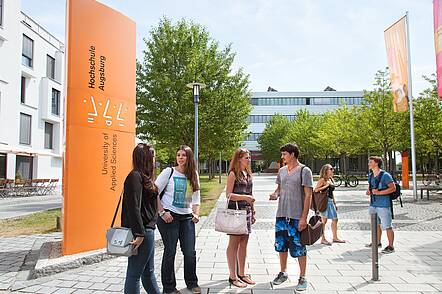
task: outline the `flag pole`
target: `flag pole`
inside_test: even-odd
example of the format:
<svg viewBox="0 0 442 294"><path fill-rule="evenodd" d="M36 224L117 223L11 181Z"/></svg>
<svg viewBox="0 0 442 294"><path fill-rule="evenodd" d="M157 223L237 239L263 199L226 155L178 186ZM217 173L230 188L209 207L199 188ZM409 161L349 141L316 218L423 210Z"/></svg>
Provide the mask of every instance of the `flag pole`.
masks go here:
<svg viewBox="0 0 442 294"><path fill-rule="evenodd" d="M412 85L411 64L410 43L409 20L409 14L407 10L406 14L407 32L407 43L408 65L408 99L409 103L410 123L411 147L412 166L413 186L413 194L414 200L418 200L417 188L416 169L416 154L415 145L414 122L413 100L412 89Z"/></svg>

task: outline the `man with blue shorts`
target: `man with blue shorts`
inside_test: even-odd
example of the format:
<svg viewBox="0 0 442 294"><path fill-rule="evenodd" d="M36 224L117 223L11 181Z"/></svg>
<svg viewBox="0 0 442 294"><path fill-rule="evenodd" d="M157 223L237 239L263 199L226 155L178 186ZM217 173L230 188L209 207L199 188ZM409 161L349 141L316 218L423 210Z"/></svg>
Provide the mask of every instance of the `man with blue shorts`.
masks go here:
<svg viewBox="0 0 442 294"><path fill-rule="evenodd" d="M280 169L276 180L277 188L270 196L270 200L278 200L278 208L276 216L275 233L275 250L279 252L280 266L280 272L273 281L273 285L278 285L288 280L287 267L288 251L293 258L298 258L300 270L300 276L296 287L296 291L302 291L307 289L308 284L305 277L307 261L306 252L306 245L301 245L300 238L300 232L307 227L307 217L310 205L313 185L312 174L311 170L298 161L299 153L299 147L295 144L286 144L280 148L282 158L287 165Z"/></svg>
<svg viewBox="0 0 442 294"><path fill-rule="evenodd" d="M382 251L382 253L387 254L394 252L394 232L392 228L392 202L389 195L397 190L392 176L387 172L381 169L383 161L381 157L376 156L372 156L369 158L368 167L370 168L371 172L368 179L369 187L366 194L370 196L370 202L369 213L373 214L377 213L378 217L378 246L381 247L381 241L382 229L386 231L389 244ZM367 247L371 247L373 245L368 243Z"/></svg>

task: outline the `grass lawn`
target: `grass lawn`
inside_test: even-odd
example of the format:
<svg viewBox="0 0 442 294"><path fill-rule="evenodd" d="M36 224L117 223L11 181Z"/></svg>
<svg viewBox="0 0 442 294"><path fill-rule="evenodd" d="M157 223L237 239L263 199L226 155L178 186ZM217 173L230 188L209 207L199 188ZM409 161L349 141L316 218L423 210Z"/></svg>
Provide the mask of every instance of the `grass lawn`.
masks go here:
<svg viewBox="0 0 442 294"><path fill-rule="evenodd" d="M219 177L218 175L213 179L209 181L208 175L200 175L201 189L201 201L200 216L207 216L210 212L216 203L218 199L220 194L225 188L226 182L227 177L223 174L221 184L219 184Z"/></svg>
<svg viewBox="0 0 442 294"><path fill-rule="evenodd" d="M57 216L61 216L61 209L50 210L36 213L20 217L3 220L0 220L0 236L9 237L23 235L42 234L56 232L56 220ZM201 185L201 208L200 212L201 216L205 216L209 214L217 201L220 194L225 189L226 180L226 176L222 176L222 182L220 185L218 175L217 177L209 181L207 174L200 177Z"/></svg>
<svg viewBox="0 0 442 294"><path fill-rule="evenodd" d="M61 209L55 209L36 213L20 217L3 220L0 220L0 236L6 236L8 237L22 235L43 234L57 231L56 226L56 217L61 215Z"/></svg>

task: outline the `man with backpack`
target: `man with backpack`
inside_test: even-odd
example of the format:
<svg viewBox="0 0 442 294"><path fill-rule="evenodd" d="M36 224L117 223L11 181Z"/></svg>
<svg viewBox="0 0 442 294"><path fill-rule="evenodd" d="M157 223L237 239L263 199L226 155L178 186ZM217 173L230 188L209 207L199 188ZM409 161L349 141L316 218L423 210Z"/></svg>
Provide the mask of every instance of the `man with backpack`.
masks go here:
<svg viewBox="0 0 442 294"><path fill-rule="evenodd" d="M299 147L295 144L289 143L284 145L280 148L282 160L287 164L280 168L276 180L277 188L270 196L269 200L278 200L278 209L276 214L275 233L275 250L279 253L280 265L280 271L277 276L273 281L273 285L279 285L288 280L287 266L288 252L292 258L298 258L300 276L296 287L295 288L296 292L306 290L308 286L306 277L307 257L307 251L306 246L301 244L301 233L307 226L307 218L311 202L313 183L312 171L307 167L298 161L300 153Z"/></svg>
<svg viewBox="0 0 442 294"><path fill-rule="evenodd" d="M371 171L368 180L369 186L366 195L370 195L370 201L369 214L377 214L378 218L378 246L381 247L381 241L382 229L386 231L389 244L382 251L382 253L387 254L394 252L394 232L392 228L392 222L393 214L392 207L393 205L391 195L396 193L396 185L391 175L387 172L381 169L383 162L382 158L377 156L371 156L369 159L368 166ZM371 247L374 244L368 244L367 247Z"/></svg>

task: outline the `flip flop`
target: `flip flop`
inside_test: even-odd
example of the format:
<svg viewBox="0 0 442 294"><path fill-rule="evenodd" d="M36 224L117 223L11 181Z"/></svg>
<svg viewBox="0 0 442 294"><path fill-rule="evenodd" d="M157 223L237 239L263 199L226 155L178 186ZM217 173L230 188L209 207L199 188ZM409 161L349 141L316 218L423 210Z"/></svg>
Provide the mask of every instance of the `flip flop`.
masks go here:
<svg viewBox="0 0 442 294"><path fill-rule="evenodd" d="M327 241L323 242L321 240L321 244L323 245L330 246L332 245L332 243Z"/></svg>
<svg viewBox="0 0 442 294"><path fill-rule="evenodd" d="M333 243L346 243L346 241L344 240L337 239L339 240L333 240Z"/></svg>

